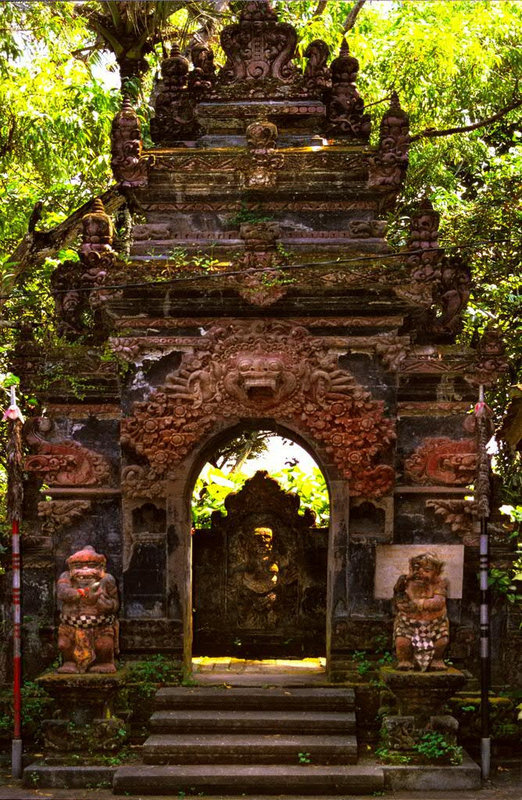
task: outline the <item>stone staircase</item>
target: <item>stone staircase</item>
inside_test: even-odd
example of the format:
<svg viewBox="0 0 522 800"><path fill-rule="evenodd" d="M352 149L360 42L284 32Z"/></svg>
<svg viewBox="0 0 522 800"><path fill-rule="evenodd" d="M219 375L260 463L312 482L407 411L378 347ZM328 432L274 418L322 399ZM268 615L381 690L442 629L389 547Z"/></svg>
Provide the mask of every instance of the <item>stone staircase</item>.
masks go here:
<svg viewBox="0 0 522 800"><path fill-rule="evenodd" d="M383 770L376 765L358 764L353 690L333 687L247 687L236 688L199 686L161 689L156 696L156 709L150 720L150 735L142 747L143 764L120 767L115 773L113 789L116 794L143 795L261 795L297 795L304 794L327 795L370 794L383 790Z"/></svg>

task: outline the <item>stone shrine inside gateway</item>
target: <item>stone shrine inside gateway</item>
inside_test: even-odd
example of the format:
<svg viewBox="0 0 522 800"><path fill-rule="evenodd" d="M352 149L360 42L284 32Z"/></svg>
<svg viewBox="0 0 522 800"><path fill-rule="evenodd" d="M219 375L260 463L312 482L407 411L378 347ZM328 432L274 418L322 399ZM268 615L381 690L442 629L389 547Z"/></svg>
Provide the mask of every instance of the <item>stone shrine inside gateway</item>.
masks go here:
<svg viewBox="0 0 522 800"><path fill-rule="evenodd" d="M79 259L57 267L52 285L63 341L53 353L42 353L28 331L19 341L14 368L26 389L37 392L46 414L26 422L27 514L35 531L27 538L24 564L26 613L39 620L39 641L26 649L27 670L34 674L55 659L55 582L71 555L89 546L103 556L120 596L119 647L123 659L161 653L189 669L193 654L227 655L238 638L259 658L325 655L328 679L343 680L354 671L354 652L378 653L392 645L394 587L401 576L406 587L410 560L427 553L444 567L450 634L449 654L455 666L473 669L478 659L478 537L474 503L467 497L479 465L473 408L480 384L490 385L504 368L501 346L492 332L474 350L454 343L471 284L466 262L438 247L438 216L427 198L419 203L406 248L394 250L386 239L386 223L408 174L409 119L395 94L377 122L367 113L357 88L358 61L345 42L335 54L319 39L308 46L304 72L295 66L296 33L290 25L279 22L269 2L248 2L220 38L227 62L217 69L210 48L195 46L189 62L174 45L163 63L151 131L156 146L143 150L139 120L127 96L112 126L112 168L131 231L124 242L99 198L84 216ZM269 429L303 446L325 475L330 499L330 527L319 530L306 506L266 474L258 473L215 514L210 530L193 532L190 502L195 480L210 455L240 432ZM43 368L54 377L37 390ZM375 143L370 144L371 124L379 128ZM63 383L64 373L76 376L73 384ZM441 621L437 636L447 636Z"/></svg>

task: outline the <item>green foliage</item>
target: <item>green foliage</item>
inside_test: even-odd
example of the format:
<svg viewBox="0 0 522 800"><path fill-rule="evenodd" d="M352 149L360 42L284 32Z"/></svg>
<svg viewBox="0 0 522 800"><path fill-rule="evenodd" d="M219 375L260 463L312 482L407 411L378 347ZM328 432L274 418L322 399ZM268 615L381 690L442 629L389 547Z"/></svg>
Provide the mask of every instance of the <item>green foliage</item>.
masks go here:
<svg viewBox="0 0 522 800"><path fill-rule="evenodd" d="M168 658L160 654L156 654L139 661L131 662L127 664L130 680L137 684L138 694L144 697L150 697L155 694L159 686L163 685L179 683L179 678L178 665Z"/></svg>
<svg viewBox="0 0 522 800"><path fill-rule="evenodd" d="M383 745L376 748L375 753L376 757L382 762L386 764L397 765L404 765L409 763L412 761L412 757L403 753L390 749Z"/></svg>
<svg viewBox="0 0 522 800"><path fill-rule="evenodd" d="M421 736L419 742L414 745L413 749L417 753L426 761L430 763L449 763L453 765L458 765L462 763L463 757L463 752L462 747L449 742L443 734L437 731L426 731Z"/></svg>
<svg viewBox="0 0 522 800"><path fill-rule="evenodd" d="M208 463L198 477L194 490L192 507L194 527L199 528L210 527L212 513L217 510L224 511L224 501L228 494L239 491L250 476L238 471L226 472ZM316 525L321 526L328 525L329 507L328 493L323 475L317 467L308 472L304 472L299 466L292 466L270 474L281 486L286 491L290 491L298 494L301 501L301 509L310 508L316 515Z"/></svg>
<svg viewBox="0 0 522 800"><path fill-rule="evenodd" d="M298 755L298 763L302 765L306 765L311 763L312 759L311 758L311 754L307 752L303 752L299 751L297 755Z"/></svg>

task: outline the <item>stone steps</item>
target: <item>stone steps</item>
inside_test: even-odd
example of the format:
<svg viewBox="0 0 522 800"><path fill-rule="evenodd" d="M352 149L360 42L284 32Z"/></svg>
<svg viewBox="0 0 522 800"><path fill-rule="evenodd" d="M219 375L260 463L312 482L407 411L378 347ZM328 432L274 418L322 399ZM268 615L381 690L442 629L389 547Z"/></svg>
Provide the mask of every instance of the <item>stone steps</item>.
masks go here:
<svg viewBox="0 0 522 800"><path fill-rule="evenodd" d="M115 793L134 795L226 794L239 795L332 795L369 794L381 791L384 785L384 771L376 765L358 764L353 690L336 687L243 687L200 686L196 687L170 687L159 690L155 699L156 709L150 720L151 733L142 748L143 765L123 766L116 771L113 788Z"/></svg>
<svg viewBox="0 0 522 800"><path fill-rule="evenodd" d="M276 715L273 711L195 710L173 710L165 709L153 713L150 720L150 730L154 733L208 733L225 732L246 734L256 732L265 734L290 733L313 733L317 735L346 735L355 733L356 723L354 712L287 711L281 711Z"/></svg>
<svg viewBox="0 0 522 800"><path fill-rule="evenodd" d="M357 744L355 736L329 736L262 734L249 735L241 734L198 734L189 736L183 735L158 734L149 736L142 749L142 756L145 764L259 764L299 764L300 757L313 764L340 764L357 763Z"/></svg>
<svg viewBox="0 0 522 800"><path fill-rule="evenodd" d="M262 793L273 795L305 794L310 795L330 795L371 794L384 790L384 774L382 768L371 765L248 765L205 765L157 766L149 765L120 767L116 772L113 785L114 793L137 795L193 795L214 793L218 794L249 795L257 797Z"/></svg>
<svg viewBox="0 0 522 800"><path fill-rule="evenodd" d="M245 711L249 710L286 711L296 710L325 712L330 711L348 712L353 711L355 699L353 689L322 687L300 688L288 687L271 687L265 688L255 687L231 688L205 686L207 687L168 687L158 690L155 699L156 709L196 709Z"/></svg>

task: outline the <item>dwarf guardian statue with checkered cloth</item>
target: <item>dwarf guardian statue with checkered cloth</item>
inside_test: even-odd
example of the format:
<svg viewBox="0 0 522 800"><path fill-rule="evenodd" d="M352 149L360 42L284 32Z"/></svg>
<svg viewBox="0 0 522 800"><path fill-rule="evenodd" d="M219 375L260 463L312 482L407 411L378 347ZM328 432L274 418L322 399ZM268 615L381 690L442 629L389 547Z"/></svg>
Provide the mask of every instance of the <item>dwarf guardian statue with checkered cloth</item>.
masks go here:
<svg viewBox="0 0 522 800"><path fill-rule="evenodd" d="M116 615L119 607L117 588L114 577L105 571L106 563L105 556L96 552L93 547L87 546L67 558L68 570L62 573L57 584L57 595L61 613L58 637L58 645L64 661L58 672L63 673L114 673L116 669L114 659L118 652L118 623Z"/></svg>
<svg viewBox="0 0 522 800"><path fill-rule="evenodd" d="M394 602L396 613L394 628L394 640L399 670L447 670L443 657L449 641L449 623L447 615L446 602L448 587L448 581L441 576L445 564L430 553L424 553L412 557L409 562L409 574L400 576L394 588Z"/></svg>

